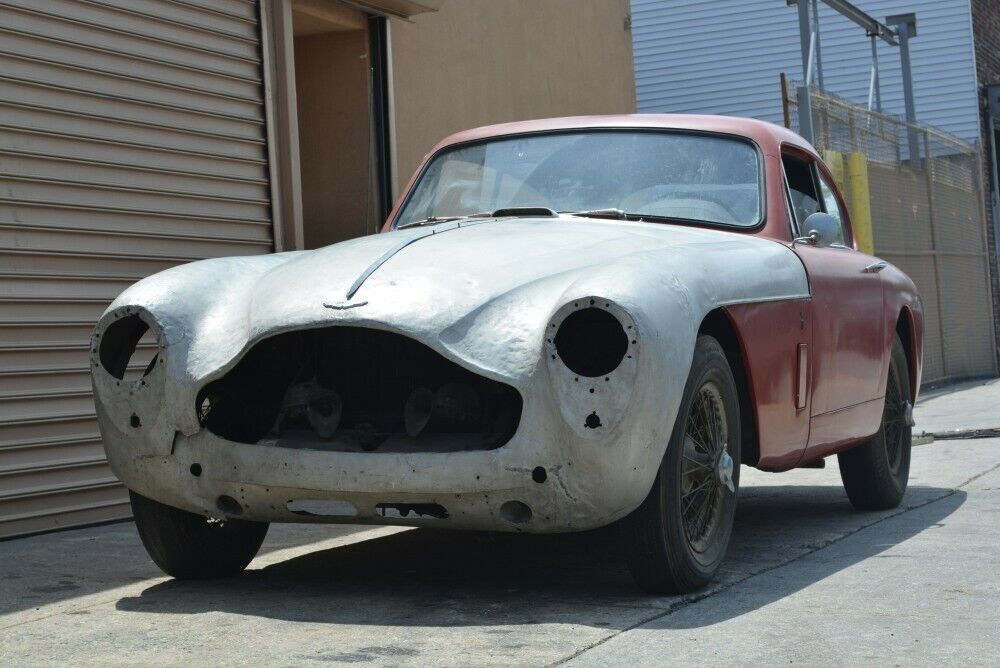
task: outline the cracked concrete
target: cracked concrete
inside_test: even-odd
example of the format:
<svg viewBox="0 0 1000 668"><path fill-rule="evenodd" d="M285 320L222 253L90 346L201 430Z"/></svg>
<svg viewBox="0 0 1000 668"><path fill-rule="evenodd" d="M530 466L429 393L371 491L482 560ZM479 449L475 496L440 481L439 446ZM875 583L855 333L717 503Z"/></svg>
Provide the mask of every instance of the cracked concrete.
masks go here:
<svg viewBox="0 0 1000 668"><path fill-rule="evenodd" d="M937 442L914 449L911 484L902 508L885 513L855 513L846 501L835 466L773 475L744 469L737 525L728 559L716 584L691 597L650 597L637 592L621 560L613 530L562 536L495 535L395 528L274 526L261 553L244 576L228 581L181 583L163 578L144 554L131 523L77 530L0 543L0 665L446 665L600 665L685 663L855 665L861 663L921 665L942 664L994 665L1000 641L1000 439Z"/></svg>

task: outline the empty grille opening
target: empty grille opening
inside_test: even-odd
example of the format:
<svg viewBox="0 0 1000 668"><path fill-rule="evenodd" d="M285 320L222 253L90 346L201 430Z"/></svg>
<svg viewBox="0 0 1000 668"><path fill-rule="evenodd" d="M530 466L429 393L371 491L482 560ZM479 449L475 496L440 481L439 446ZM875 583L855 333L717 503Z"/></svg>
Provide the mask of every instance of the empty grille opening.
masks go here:
<svg viewBox="0 0 1000 668"><path fill-rule="evenodd" d="M197 406L203 426L226 440L281 447L351 452L447 452L494 449L503 445L516 433L523 403L516 389L463 369L417 341L398 334L356 327L334 327L281 334L256 344L228 374L204 387L197 398Z"/></svg>

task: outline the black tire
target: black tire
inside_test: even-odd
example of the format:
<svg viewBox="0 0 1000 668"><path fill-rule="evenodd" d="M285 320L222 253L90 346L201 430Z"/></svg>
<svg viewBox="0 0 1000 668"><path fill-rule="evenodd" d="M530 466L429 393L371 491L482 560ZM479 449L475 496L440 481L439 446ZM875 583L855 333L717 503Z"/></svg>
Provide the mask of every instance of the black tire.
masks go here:
<svg viewBox="0 0 1000 668"><path fill-rule="evenodd" d="M242 572L257 553L268 530L268 523L229 519L223 522L210 521L207 517L172 507L130 491L130 499L136 525L143 545L157 566L168 575L180 579L202 579L228 577Z"/></svg>
<svg viewBox="0 0 1000 668"><path fill-rule="evenodd" d="M839 466L844 487L853 506L859 510L884 510L898 507L906 490L910 463L912 430L907 417L907 407L911 394L911 390L908 366L902 343L897 333L892 345L882 421L878 432L868 441L838 455Z"/></svg>
<svg viewBox="0 0 1000 668"><path fill-rule="evenodd" d="M711 581L726 553L732 529L737 500L741 449L740 404L736 383L722 347L711 336L698 336L692 366L665 455L649 495L637 509L622 521L621 528L628 566L638 586L645 591L658 594L680 594L697 590ZM720 475L719 466L727 468L724 454L728 454L733 488L731 492ZM713 414L719 437L692 438L705 432L699 425L710 425Z"/></svg>

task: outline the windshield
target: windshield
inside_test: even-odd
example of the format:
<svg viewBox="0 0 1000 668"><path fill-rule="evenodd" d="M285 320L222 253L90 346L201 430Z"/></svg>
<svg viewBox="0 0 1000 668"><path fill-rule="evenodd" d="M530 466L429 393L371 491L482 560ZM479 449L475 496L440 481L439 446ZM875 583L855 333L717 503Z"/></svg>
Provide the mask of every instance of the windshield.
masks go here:
<svg viewBox="0 0 1000 668"><path fill-rule="evenodd" d="M733 138L669 132L589 130L502 138L443 151L432 159L395 221L396 226L432 219L467 216L496 210L525 207L543 207L564 213L616 209L628 214L743 227L753 227L761 220L761 190L758 154L749 142Z"/></svg>

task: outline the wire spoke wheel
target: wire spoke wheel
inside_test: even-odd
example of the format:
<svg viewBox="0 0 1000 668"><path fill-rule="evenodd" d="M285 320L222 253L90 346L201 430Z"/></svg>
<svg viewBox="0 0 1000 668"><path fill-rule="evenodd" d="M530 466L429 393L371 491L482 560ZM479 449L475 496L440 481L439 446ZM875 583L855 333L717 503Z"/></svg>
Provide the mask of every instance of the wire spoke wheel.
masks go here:
<svg viewBox="0 0 1000 668"><path fill-rule="evenodd" d="M912 396L907 355L898 332L894 337L890 355L881 424L878 431L868 440L848 450L838 453L839 468L846 492L853 506L860 510L883 510L898 507L907 488L911 455L912 424Z"/></svg>
<svg viewBox="0 0 1000 668"><path fill-rule="evenodd" d="M725 351L714 337L702 334L698 337L690 370L660 466L647 497L621 524L629 568L641 588L654 593L686 593L696 590L711 581L723 559L729 542L737 503L742 441L740 393Z"/></svg>
<svg viewBox="0 0 1000 668"><path fill-rule="evenodd" d="M718 469L727 454L728 431L726 411L719 387L710 380L700 387L691 404L685 431L682 477L681 482L681 513L685 537L694 552L704 553L711 545L722 514L727 488Z"/></svg>
<svg viewBox="0 0 1000 668"><path fill-rule="evenodd" d="M908 429L907 419L905 413L906 401L902 395L896 373L890 373L888 379L883 416L883 426L886 452L890 471L894 474L898 473L903 459L904 442L907 437L906 433Z"/></svg>

